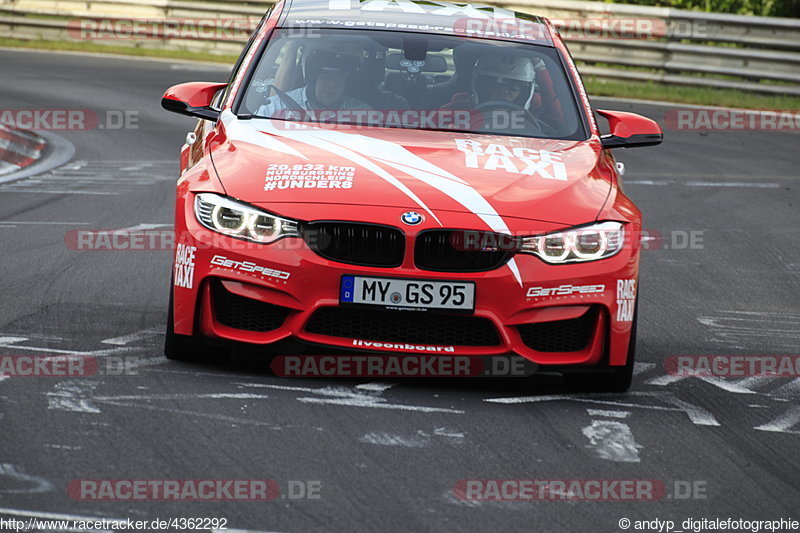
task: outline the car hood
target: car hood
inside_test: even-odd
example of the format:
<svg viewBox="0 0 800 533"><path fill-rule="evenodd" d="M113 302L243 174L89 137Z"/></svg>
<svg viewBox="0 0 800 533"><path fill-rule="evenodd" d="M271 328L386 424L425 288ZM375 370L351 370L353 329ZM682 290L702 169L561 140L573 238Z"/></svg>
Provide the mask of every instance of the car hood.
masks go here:
<svg viewBox="0 0 800 533"><path fill-rule="evenodd" d="M495 230L504 230L503 217L512 217L571 225L595 220L609 194L613 172L597 140L569 141L392 128L323 126L267 119L238 119L229 111L225 111L216 134L209 141L213 163L227 194L244 201L265 206L280 214L280 204L296 203L377 206L414 210L437 219L436 212L448 211L474 214ZM313 220L313 210L306 219Z"/></svg>

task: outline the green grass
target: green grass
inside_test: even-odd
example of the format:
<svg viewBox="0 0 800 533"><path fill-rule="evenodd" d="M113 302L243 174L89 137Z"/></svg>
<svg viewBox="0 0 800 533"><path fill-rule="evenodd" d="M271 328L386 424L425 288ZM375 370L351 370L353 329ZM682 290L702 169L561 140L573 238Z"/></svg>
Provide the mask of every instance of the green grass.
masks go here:
<svg viewBox="0 0 800 533"><path fill-rule="evenodd" d="M64 51L74 51L118 54L135 56L189 60L209 62L216 62L230 65L234 64L238 56L229 54L217 54L202 52L175 50L128 46L101 45L87 42L56 41L20 39L0 37L0 47L10 47Z"/></svg>
<svg viewBox="0 0 800 533"><path fill-rule="evenodd" d="M689 104L758 109L800 109L800 97L780 95L764 95L729 89L719 89L707 87L692 87L630 81L608 81L586 76L584 80L590 96L606 96L647 100L655 100ZM238 57L234 55L220 55L208 53L135 47L102 45L85 42L27 40L0 37L0 46L54 50L120 54L135 56L216 62L232 66Z"/></svg>
<svg viewBox="0 0 800 533"><path fill-rule="evenodd" d="M759 94L730 89L722 89L707 87L695 87L659 84L651 82L619 81L607 81L585 76L584 81L589 95L594 97L601 96L647 100L657 100L688 104L757 109L800 109L800 96L775 95Z"/></svg>

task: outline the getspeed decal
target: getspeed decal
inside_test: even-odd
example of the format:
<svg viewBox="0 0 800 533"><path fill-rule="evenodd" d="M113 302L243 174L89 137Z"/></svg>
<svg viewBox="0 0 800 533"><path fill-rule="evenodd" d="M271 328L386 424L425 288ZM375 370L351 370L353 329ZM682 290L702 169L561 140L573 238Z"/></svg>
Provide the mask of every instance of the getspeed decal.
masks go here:
<svg viewBox="0 0 800 533"><path fill-rule="evenodd" d="M210 265L236 270L247 273L259 274L262 278L273 278L281 280L288 280L291 274L288 272L268 268L249 261L239 261L233 260L221 255L216 255L210 260Z"/></svg>
<svg viewBox="0 0 800 533"><path fill-rule="evenodd" d="M476 141L468 139L455 139L457 149L465 154L465 164L468 168L490 170L505 170L505 172L535 176L546 179L563 181L567 180L566 166L562 160L560 153L521 147L509 148L500 144L491 144L483 145Z"/></svg>
<svg viewBox="0 0 800 533"><path fill-rule="evenodd" d="M530 287L525 295L528 297L563 296L567 296L575 294L597 294L605 291L605 285L601 284L595 285L575 286L570 284L566 284L556 287Z"/></svg>

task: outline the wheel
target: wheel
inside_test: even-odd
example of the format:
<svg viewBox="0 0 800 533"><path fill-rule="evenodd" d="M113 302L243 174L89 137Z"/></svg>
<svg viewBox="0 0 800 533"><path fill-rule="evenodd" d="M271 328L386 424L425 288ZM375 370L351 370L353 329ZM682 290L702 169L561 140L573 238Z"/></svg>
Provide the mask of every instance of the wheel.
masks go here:
<svg viewBox="0 0 800 533"><path fill-rule="evenodd" d="M634 316L632 322L628 354L625 366L610 367L612 371L582 373L568 376L568 382L575 385L584 390L595 392L626 392L630 387L632 383L636 346L638 315L638 297L634 309Z"/></svg>
<svg viewBox="0 0 800 533"><path fill-rule="evenodd" d="M167 358L171 360L187 361L193 359L193 352L188 341L189 337L184 335L174 333L174 313L173 309L174 305L174 285L171 280L170 288L169 303L164 348L164 353Z"/></svg>
<svg viewBox="0 0 800 533"><path fill-rule="evenodd" d="M478 104L473 109L474 111L497 110L523 111L526 122L531 125L536 129L535 134L540 136L553 137L557 137L557 130L542 120L537 118L530 110L525 109L513 102L502 100L493 100Z"/></svg>

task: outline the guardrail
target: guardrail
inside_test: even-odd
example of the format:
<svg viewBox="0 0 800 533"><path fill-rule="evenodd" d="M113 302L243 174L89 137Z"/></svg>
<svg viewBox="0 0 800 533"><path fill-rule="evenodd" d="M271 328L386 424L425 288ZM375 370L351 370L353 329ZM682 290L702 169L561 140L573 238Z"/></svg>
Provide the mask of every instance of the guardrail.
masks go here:
<svg viewBox="0 0 800 533"><path fill-rule="evenodd" d="M510 9L547 16L561 29L582 74L604 79L653 81L681 85L737 89L762 93L800 95L800 20L705 13L665 8L570 0L502 0L494 3ZM268 0L221 0L214 2L186 0L0 0L0 35L22 39L75 40L75 21L79 19L100 19L115 21L135 19L219 19L221 30L225 19L249 20L254 26L272 2ZM141 36L147 39L116 39L110 44L192 51L214 54L237 54L246 37L234 38L212 34L188 39L155 30ZM611 37L573 30L587 20L598 22L650 20L656 30L647 35L616 34ZM98 39L93 41L109 44L108 40Z"/></svg>

